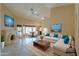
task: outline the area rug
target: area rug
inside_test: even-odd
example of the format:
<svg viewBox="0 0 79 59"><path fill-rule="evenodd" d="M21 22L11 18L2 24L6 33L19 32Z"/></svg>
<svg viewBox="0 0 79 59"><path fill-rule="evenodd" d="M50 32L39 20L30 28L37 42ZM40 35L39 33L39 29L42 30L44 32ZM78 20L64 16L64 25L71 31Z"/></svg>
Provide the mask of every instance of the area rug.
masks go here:
<svg viewBox="0 0 79 59"><path fill-rule="evenodd" d="M43 51L37 48L30 44L26 46L28 49L38 56L56 56L53 52L53 47L49 47L46 51Z"/></svg>

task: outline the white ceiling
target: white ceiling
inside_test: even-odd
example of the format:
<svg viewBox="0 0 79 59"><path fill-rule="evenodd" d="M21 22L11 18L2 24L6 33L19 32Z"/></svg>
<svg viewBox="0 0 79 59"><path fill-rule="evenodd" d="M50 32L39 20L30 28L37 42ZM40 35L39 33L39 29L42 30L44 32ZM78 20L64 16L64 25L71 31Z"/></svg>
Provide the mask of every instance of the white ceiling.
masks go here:
<svg viewBox="0 0 79 59"><path fill-rule="evenodd" d="M59 7L65 5L69 5L73 3L45 3L44 5L50 9L50 8Z"/></svg>
<svg viewBox="0 0 79 59"><path fill-rule="evenodd" d="M31 19L40 19L40 17L44 17L49 18L50 16L50 9L56 7L58 7L64 5L69 5L65 3L66 4L62 3L64 4L58 3L59 4L55 3L5 3L7 4L3 4L9 9L10 9L13 14L14 12L14 16L15 14L16 16L25 18L28 17ZM36 11L38 12L39 16L36 16L32 15L32 14L30 10L30 8L32 8Z"/></svg>

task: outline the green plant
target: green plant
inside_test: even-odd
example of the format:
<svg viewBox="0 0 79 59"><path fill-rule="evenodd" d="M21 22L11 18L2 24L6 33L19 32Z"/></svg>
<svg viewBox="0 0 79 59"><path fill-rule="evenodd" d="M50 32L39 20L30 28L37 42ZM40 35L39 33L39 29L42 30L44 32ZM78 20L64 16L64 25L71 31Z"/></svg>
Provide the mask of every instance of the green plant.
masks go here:
<svg viewBox="0 0 79 59"><path fill-rule="evenodd" d="M5 36L1 35L1 42L4 42L4 37Z"/></svg>

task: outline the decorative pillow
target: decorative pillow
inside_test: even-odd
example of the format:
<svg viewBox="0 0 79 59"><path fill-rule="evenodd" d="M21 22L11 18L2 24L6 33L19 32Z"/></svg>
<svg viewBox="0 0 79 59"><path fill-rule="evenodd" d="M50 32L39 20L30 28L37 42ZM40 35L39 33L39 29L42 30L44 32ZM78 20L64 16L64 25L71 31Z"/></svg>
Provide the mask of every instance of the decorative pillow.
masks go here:
<svg viewBox="0 0 79 59"><path fill-rule="evenodd" d="M64 39L64 43L67 44L68 44L69 40L69 39L68 35L62 35L62 39Z"/></svg>
<svg viewBox="0 0 79 59"><path fill-rule="evenodd" d="M45 36L50 36L50 33L46 33Z"/></svg>
<svg viewBox="0 0 79 59"><path fill-rule="evenodd" d="M58 33L54 33L54 37L58 38Z"/></svg>
<svg viewBox="0 0 79 59"><path fill-rule="evenodd" d="M54 48L55 47L61 51L66 52L68 50L66 49L70 47L70 45L66 44L64 44L64 40L62 39L60 39L54 44Z"/></svg>

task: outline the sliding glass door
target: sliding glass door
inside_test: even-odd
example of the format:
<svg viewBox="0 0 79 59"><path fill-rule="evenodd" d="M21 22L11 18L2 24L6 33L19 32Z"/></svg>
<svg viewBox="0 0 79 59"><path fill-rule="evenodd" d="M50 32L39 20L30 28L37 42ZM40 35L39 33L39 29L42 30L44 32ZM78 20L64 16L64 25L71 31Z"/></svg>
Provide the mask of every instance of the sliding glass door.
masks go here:
<svg viewBox="0 0 79 59"><path fill-rule="evenodd" d="M25 30L25 33L30 34L32 31L32 27L26 26L25 29L22 30Z"/></svg>
<svg viewBox="0 0 79 59"><path fill-rule="evenodd" d="M22 29L24 35L26 32L26 26L22 26L23 30Z"/></svg>
<svg viewBox="0 0 79 59"><path fill-rule="evenodd" d="M22 36L22 25L17 25L17 36Z"/></svg>
<svg viewBox="0 0 79 59"><path fill-rule="evenodd" d="M17 35L20 36L27 34L28 35L34 35L32 34L37 35L38 35L38 32L36 27L34 26L22 25L17 25Z"/></svg>

